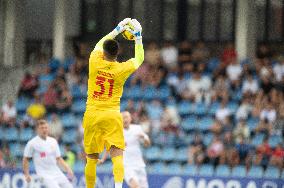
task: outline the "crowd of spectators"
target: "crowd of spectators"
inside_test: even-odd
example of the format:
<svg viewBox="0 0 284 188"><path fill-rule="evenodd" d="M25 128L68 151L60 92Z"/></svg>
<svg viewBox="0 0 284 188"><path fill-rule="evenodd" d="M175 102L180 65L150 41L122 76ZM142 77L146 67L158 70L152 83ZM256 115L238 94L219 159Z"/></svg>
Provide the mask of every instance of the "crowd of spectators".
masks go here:
<svg viewBox="0 0 284 188"><path fill-rule="evenodd" d="M216 103L220 104L213 115L214 120L208 131L214 135L212 140L207 146L204 142L204 134L199 131L194 130L189 134L195 137L188 145L188 154L188 163L195 164L209 163L214 165L223 164L234 166L238 164L251 165L261 165L265 167L271 164L283 169L284 157L284 151L283 142L279 142L276 147L271 147L268 141L273 135L281 136L283 141L284 127L284 58L274 56L266 45L259 45L255 59L241 61L237 59L237 53L232 43L228 43L217 57L212 56L210 49L202 42L193 43L185 41L176 45L169 41L161 45L154 42L148 43L145 47L145 62L127 83L126 88L138 87L143 88L149 87L160 88L164 86L169 87L171 93L167 100L136 101L129 99L125 109L132 113L134 123L139 123L148 134L153 135L160 132L168 134L174 134L177 140L187 137L189 133L182 129L181 124L184 119L174 104L185 101L194 104L202 104L207 107ZM3 105L0 118L1 125L12 126L18 123L20 128L33 127L35 120L45 117L50 121L51 135L60 141L64 132L60 115L71 112L73 97L70 91L77 89L86 93L88 65L88 54L85 46L81 47L76 58L67 65L62 65L55 60L38 65L36 72L26 74L21 83L18 96L31 99L33 101L28 107L21 121L16 121L17 113L14 103L10 101ZM251 137L259 134L264 135L263 143L255 147L251 146ZM0 166L11 163L12 159L3 159L3 151L0 151ZM235 113L228 105L233 99L238 104ZM250 128L247 123L249 118L256 120L257 126ZM81 135L81 127L78 123L78 139ZM69 153L72 162L74 156ZM80 152L76 158L82 157Z"/></svg>

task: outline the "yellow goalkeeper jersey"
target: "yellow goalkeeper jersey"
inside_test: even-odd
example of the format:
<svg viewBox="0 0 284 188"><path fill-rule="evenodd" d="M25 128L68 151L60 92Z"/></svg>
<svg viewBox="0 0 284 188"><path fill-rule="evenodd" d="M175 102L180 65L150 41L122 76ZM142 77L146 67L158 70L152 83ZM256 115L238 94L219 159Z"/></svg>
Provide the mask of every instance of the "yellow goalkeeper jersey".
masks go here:
<svg viewBox="0 0 284 188"><path fill-rule="evenodd" d="M131 59L125 62L113 62L104 60L103 52L99 50L94 50L91 54L89 60L89 69L88 90L87 103L86 110L111 110L120 111L120 99L122 95L123 91L123 87L126 80L138 67L135 66L134 59Z"/></svg>

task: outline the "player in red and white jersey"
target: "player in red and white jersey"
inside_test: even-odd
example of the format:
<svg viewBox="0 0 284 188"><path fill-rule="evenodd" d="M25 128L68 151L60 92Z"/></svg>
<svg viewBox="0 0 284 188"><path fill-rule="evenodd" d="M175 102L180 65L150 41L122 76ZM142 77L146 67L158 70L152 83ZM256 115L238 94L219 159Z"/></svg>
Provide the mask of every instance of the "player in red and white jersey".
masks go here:
<svg viewBox="0 0 284 188"><path fill-rule="evenodd" d="M60 169L59 166L63 168L67 173L69 178L73 178L73 172L69 166L65 162L61 156L58 143L54 138L48 136L49 131L48 124L46 120L38 120L36 127L37 131L37 135L28 142L26 146L24 151L23 162L23 169L26 180L29 183L31 179L29 171L29 159L33 158L32 159L35 167L36 174L43 180L44 184L47 188L72 188L72 185L64 174Z"/></svg>

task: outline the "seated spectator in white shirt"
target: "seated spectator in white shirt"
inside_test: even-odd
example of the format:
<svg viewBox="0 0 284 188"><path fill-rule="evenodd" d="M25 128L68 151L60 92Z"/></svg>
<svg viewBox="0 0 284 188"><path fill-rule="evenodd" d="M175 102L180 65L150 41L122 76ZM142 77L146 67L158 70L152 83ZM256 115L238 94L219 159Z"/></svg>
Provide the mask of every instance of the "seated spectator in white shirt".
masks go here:
<svg viewBox="0 0 284 188"><path fill-rule="evenodd" d="M271 102L269 102L264 106L266 107L262 109L260 113L260 119L264 121L265 120L266 120L270 123L273 123L276 119L276 111Z"/></svg>
<svg viewBox="0 0 284 188"><path fill-rule="evenodd" d="M242 71L243 71L241 66L237 60L235 59L233 59L230 64L227 68L226 71L227 75L231 82L234 82L240 80L241 74L242 76Z"/></svg>
<svg viewBox="0 0 284 188"><path fill-rule="evenodd" d="M226 107L227 103L226 99L225 101L224 99L221 103L221 105L218 110L217 110L215 115L216 119L222 123L225 123L226 119L227 118L231 115L231 111Z"/></svg>
<svg viewBox="0 0 284 188"><path fill-rule="evenodd" d="M276 81L280 82L284 76L284 59L282 56L282 60L281 58L280 63L278 61L278 63L274 65L273 70L274 76L275 74Z"/></svg>
<svg viewBox="0 0 284 188"><path fill-rule="evenodd" d="M196 102L201 102L203 98L204 100L205 98L205 102L208 103L210 102L211 94L210 90L212 84L210 79L209 78L209 77L201 75L201 72L197 71L196 70L193 74L193 75L189 80L187 86L189 93L190 98L191 98Z"/></svg>
<svg viewBox="0 0 284 188"><path fill-rule="evenodd" d="M14 103L13 103L10 99L7 103L2 106L3 120L5 123L9 123L14 120L15 120L17 113Z"/></svg>
<svg viewBox="0 0 284 188"><path fill-rule="evenodd" d="M176 46L175 46L170 42L165 42L164 45L161 50L161 55L162 61L163 61L165 66L170 69L175 69L177 65L178 54L178 50L177 50Z"/></svg>
<svg viewBox="0 0 284 188"><path fill-rule="evenodd" d="M253 76L250 74L248 74L248 75L244 81L243 83L242 92L244 94L256 94L259 89L259 85L257 81L258 80L253 79Z"/></svg>
<svg viewBox="0 0 284 188"><path fill-rule="evenodd" d="M253 108L253 107L250 103L249 98L245 98L247 97L243 98L241 104L237 110L236 113L236 119L239 120L243 119L243 120L247 119Z"/></svg>

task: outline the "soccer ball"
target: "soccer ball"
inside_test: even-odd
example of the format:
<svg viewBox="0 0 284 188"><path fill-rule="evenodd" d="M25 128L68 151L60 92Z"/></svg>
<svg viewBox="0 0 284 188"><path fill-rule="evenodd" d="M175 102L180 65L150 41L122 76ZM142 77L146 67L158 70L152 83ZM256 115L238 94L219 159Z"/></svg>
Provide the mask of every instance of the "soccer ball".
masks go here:
<svg viewBox="0 0 284 188"><path fill-rule="evenodd" d="M130 32L126 30L122 32L122 36L127 40L134 40L134 35ZM134 28L129 22L126 26L127 28L133 30Z"/></svg>

